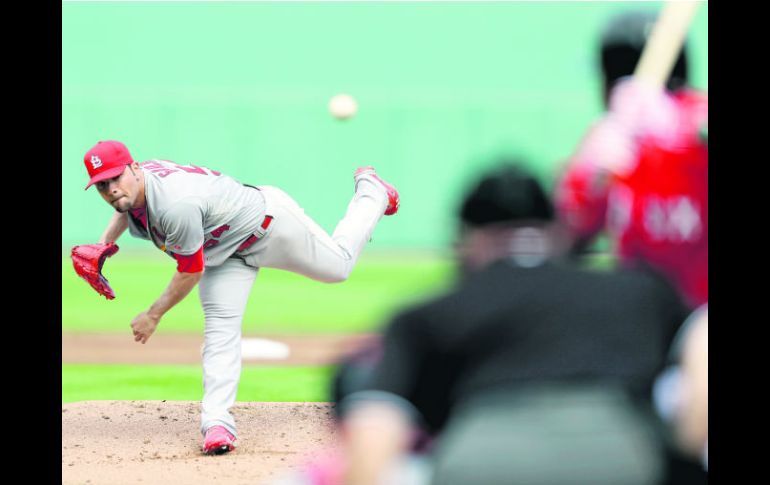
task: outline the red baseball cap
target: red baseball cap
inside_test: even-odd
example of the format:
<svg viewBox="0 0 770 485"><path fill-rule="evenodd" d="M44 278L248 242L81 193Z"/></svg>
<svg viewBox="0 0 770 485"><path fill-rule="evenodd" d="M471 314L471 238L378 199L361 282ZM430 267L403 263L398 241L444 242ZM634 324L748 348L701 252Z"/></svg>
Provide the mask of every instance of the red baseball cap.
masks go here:
<svg viewBox="0 0 770 485"><path fill-rule="evenodd" d="M94 183L116 177L122 173L127 165L134 162L127 148L123 143L116 141L109 140L107 141L100 141L87 152L84 157L84 162L90 178L89 182L85 189L87 189Z"/></svg>

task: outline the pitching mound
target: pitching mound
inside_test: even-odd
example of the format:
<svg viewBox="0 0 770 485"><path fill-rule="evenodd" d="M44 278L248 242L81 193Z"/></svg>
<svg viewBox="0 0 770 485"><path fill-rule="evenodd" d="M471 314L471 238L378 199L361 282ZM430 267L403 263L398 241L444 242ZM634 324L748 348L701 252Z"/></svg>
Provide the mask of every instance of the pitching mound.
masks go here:
<svg viewBox="0 0 770 485"><path fill-rule="evenodd" d="M191 485L218 483L255 485L278 478L317 452L336 442L332 419L332 405L325 403L238 403L231 409L239 428L238 447L234 452L219 456L204 456L200 451L202 440L199 430L200 403L187 401L85 401L62 405L62 485L138 484Z"/></svg>

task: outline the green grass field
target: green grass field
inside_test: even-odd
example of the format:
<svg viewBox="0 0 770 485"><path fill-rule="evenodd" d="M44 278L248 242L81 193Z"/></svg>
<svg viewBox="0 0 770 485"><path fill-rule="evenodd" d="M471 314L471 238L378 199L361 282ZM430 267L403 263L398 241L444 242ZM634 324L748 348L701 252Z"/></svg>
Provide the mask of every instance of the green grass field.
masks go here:
<svg viewBox="0 0 770 485"><path fill-rule="evenodd" d="M335 333L376 331L395 311L424 299L450 286L454 278L454 268L450 258L442 254L382 253L363 256L348 281L334 285L319 283L284 271L263 270L257 278L245 314L243 328L244 334ZM175 270L174 261L158 252L138 252L124 251L109 259L103 271L116 293L116 299L109 301L98 295L74 273L68 255L62 256L62 332L125 332L128 339L130 319L150 304L163 290ZM62 365L62 402L89 400L200 400L202 395L202 375L200 366L66 364ZM327 401L332 367L310 367L244 366L237 400L242 401ZM198 333L203 331L203 317L198 298L195 292L167 314L161 322L158 333ZM594 267L609 267L613 258L600 254L587 262Z"/></svg>
<svg viewBox="0 0 770 485"><path fill-rule="evenodd" d="M268 269L260 270L244 315L243 330L245 334L308 333L341 333L371 331L380 326L394 312L448 286L454 278L451 260L438 254L392 253L363 256L347 282L336 284L326 284L284 271ZM66 332L126 332L133 317L145 309L161 294L175 271L175 261L157 252L120 252L105 262L103 272L116 294L116 299L108 301L75 275L68 255L62 257L62 330ZM203 316L197 292L196 291L165 315L157 332L203 332Z"/></svg>
<svg viewBox="0 0 770 485"><path fill-rule="evenodd" d="M261 270L253 289L245 314L243 328L244 334L315 333L337 333L375 331L396 310L447 287L453 279L453 267L449 258L434 254L401 253L364 255L348 281L333 285L315 282L300 276L277 270ZM109 301L97 294L75 274L67 253L62 258L62 332L125 332L128 338L130 320L159 296L175 271L174 261L159 252L121 251L105 263L104 273L116 293L116 299ZM200 366L158 365L130 365L68 364L62 365L62 403L89 400L200 400L202 396L202 372ZM241 401L328 401L329 383L333 367L244 366L237 399ZM161 322L157 333L200 333L203 329L203 316L196 292L170 311Z"/></svg>
<svg viewBox="0 0 770 485"><path fill-rule="evenodd" d="M200 401L202 394L202 367L195 365L151 366L62 364L62 403L87 400L181 400ZM278 366L245 367L242 371L237 400L251 402L328 402L329 382L333 368L329 366L310 367Z"/></svg>

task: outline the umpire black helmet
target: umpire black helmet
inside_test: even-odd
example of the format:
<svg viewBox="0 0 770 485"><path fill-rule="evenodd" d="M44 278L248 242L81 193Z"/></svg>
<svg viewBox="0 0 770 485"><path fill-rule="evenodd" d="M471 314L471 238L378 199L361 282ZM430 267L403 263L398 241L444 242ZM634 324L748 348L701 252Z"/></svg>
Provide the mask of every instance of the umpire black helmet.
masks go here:
<svg viewBox="0 0 770 485"><path fill-rule="evenodd" d="M631 75L634 71L657 18L657 13L646 11L635 11L623 13L611 18L602 31L600 46L600 65L603 76L603 85L605 105L609 98L609 94L614 84L619 78ZM677 90L688 83L688 69L686 51L686 44L681 50L667 82L667 88L671 91Z"/></svg>
<svg viewBox="0 0 770 485"><path fill-rule="evenodd" d="M518 164L514 162L504 161L500 165L483 176L466 196L461 205L459 212L460 221L466 225L477 227L495 223L546 222L553 220L554 216L554 210L549 197L538 180Z"/></svg>

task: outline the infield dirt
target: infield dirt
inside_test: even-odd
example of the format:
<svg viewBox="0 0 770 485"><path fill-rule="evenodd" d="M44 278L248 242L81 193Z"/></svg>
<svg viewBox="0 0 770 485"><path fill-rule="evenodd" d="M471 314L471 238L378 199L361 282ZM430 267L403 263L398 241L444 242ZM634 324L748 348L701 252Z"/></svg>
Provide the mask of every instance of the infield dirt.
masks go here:
<svg viewBox="0 0 770 485"><path fill-rule="evenodd" d="M124 364L200 364L203 336L196 334L154 334L146 344L134 342L132 336L127 332L118 334L114 333L63 333L62 338L62 363ZM244 364L326 365L336 362L343 356L378 338L373 334L344 334L342 335L282 335L258 336L287 345L290 350L288 357L279 359L267 358L252 358L244 357ZM243 339L251 337L244 334Z"/></svg>
<svg viewBox="0 0 770 485"><path fill-rule="evenodd" d="M217 483L254 485L268 483L285 475L337 441L332 419L332 405L325 403L238 403L231 409L239 428L238 448L229 454L217 456L202 456L200 449L202 441L199 430L199 403L186 401L83 401L62 405L62 485L152 484L197 485Z"/></svg>
<svg viewBox="0 0 770 485"><path fill-rule="evenodd" d="M296 469L337 442L338 438L333 425L333 405L328 403L283 403L239 402L231 409L239 429L237 449L231 453L219 456L206 456L201 453L202 438L199 429L200 403L196 401L81 401L62 405L62 485L108 485L131 484L146 485L261 484L270 483ZM67 363L200 363L201 336L179 335L157 335L146 345L136 344L128 335L64 334L62 338L62 362ZM288 358L264 363L294 365L318 365L329 364L373 338L366 335L288 336L270 338L287 344L292 349Z"/></svg>

